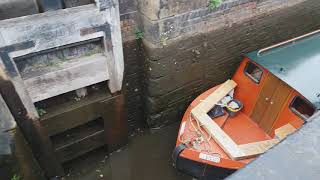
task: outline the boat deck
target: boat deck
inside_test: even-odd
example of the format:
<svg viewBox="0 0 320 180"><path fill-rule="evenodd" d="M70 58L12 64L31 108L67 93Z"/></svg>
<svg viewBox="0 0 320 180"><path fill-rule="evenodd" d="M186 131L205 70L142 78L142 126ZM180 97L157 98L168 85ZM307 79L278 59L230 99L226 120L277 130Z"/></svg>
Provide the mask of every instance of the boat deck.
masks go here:
<svg viewBox="0 0 320 180"><path fill-rule="evenodd" d="M243 113L239 112L235 117L229 117L223 129L238 145L267 140L272 139L269 135L262 130L256 123ZM232 160L218 144L211 138L209 138L209 143L207 143L205 139L198 147L192 147L188 149L190 151L184 151L181 155L190 159L197 161L199 160L199 153L203 153L210 154L214 155L219 154L224 163L219 163L219 165L224 165L237 168L242 166L248 163L255 158L251 158L240 160ZM190 121L190 112L193 107L191 105L186 112L182 122L184 127L180 127L180 131L178 141L181 141L178 143L192 140L198 137L197 133L195 129L198 125L196 121L192 117ZM225 115L214 119L217 123L221 127L223 123L227 116ZM201 128L202 133L206 137L210 137L203 128ZM213 164L208 162L206 163Z"/></svg>
<svg viewBox="0 0 320 180"><path fill-rule="evenodd" d="M238 112L235 117L228 117L227 121L224 126L223 129L233 140L238 145L261 141L268 140L272 139L264 130L260 128L256 122L249 118L246 114L242 112ZM209 136L204 129L200 127L202 135L204 139L199 145L195 146L191 146L180 154L181 156L195 161L199 161L199 157L200 153L203 153L211 155L219 155L222 161L218 163L213 162L205 161L207 164L211 164L216 166L232 168L237 169L242 167L247 164L255 158L255 157L241 160L235 160L231 159L219 145L211 138ZM198 137L199 137L196 129L199 129L199 125L195 119L191 117L191 110L196 106L207 96L217 88L212 88L201 95L194 100L185 112L181 125L177 144L188 142L193 140ZM211 119L214 121L221 127L223 123L227 117L227 113L225 115L217 118Z"/></svg>
<svg viewBox="0 0 320 180"><path fill-rule="evenodd" d="M223 129L237 144L245 144L260 141L271 139L271 137L266 133L252 120L246 115L243 113L239 112L235 117L229 117L226 122ZM227 115L223 116L215 119L215 122L221 127L226 118Z"/></svg>

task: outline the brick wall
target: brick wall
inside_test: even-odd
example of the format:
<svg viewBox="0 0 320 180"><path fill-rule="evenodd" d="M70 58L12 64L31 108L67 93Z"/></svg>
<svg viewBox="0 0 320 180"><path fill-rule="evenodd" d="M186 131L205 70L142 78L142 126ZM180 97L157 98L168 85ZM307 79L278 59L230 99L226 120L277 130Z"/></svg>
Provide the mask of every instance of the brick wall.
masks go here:
<svg viewBox="0 0 320 180"><path fill-rule="evenodd" d="M145 36L151 43L161 45L160 43L161 39L166 38L168 42L177 40L182 38L186 38L186 36L193 36L196 34L210 32L222 28L226 28L254 17L263 14L275 11L298 4L307 0L224 0L220 6L214 9L208 8L208 0L191 1L177 0L158 0L160 5L154 5L152 9L149 2L144 5L146 0L140 0L140 6L144 28Z"/></svg>
<svg viewBox="0 0 320 180"><path fill-rule="evenodd" d="M134 28L138 27L139 18L139 14L137 10L137 1L135 0L119 0L120 11L121 27L122 33L122 37L124 42L129 41L133 41L135 38Z"/></svg>
<svg viewBox="0 0 320 180"><path fill-rule="evenodd" d="M144 56L143 49L140 43L135 41L130 41L123 44L124 53L125 69L123 87L126 99L126 105L128 117L129 133L132 134L136 129L140 128L145 125L144 117L143 94L143 74L144 68L143 70Z"/></svg>
<svg viewBox="0 0 320 180"><path fill-rule="evenodd" d="M144 40L147 56L145 63L146 81L146 116L148 123L151 127L157 127L180 120L186 108L193 99L202 92L209 88L222 82L231 77L241 60L241 55L250 51L265 47L273 44L314 30L320 28L320 3L316 0L242 0L238 1L230 0L215 10L208 10L204 4L194 4L198 9L190 11L178 12L171 10L176 8L165 6L167 10L159 10L148 18L146 12L142 12L144 26L144 30L146 35ZM160 36L167 31L167 45L160 44ZM166 17L163 12L168 12ZM155 10L148 10L149 13Z"/></svg>
<svg viewBox="0 0 320 180"><path fill-rule="evenodd" d="M135 130L144 126L145 121L144 120L143 95L143 77L144 71L143 72L144 55L142 45L140 41L136 41L135 28L139 27L139 22L140 16L138 12L137 4L137 0L119 0L120 12L121 28L122 34L124 55L125 69L123 88L125 95L127 112L128 116L129 133L132 134Z"/></svg>

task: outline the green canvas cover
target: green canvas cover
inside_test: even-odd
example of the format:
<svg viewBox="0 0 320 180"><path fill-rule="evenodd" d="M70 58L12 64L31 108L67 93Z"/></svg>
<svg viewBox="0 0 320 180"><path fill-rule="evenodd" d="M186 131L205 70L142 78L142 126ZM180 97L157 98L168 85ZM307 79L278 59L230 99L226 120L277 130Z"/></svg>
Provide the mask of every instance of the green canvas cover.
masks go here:
<svg viewBox="0 0 320 180"><path fill-rule="evenodd" d="M319 33L312 36L293 42L259 53L256 51L247 54L247 57L265 68L297 91L307 99L318 109L320 109L320 35Z"/></svg>

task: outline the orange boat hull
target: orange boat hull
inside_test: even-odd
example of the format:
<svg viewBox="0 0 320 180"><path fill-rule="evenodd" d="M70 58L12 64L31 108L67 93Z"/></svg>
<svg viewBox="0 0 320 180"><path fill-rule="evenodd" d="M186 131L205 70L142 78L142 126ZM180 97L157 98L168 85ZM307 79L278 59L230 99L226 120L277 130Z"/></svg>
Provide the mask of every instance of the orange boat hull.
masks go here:
<svg viewBox="0 0 320 180"><path fill-rule="evenodd" d="M204 144L201 144L198 149L188 147L183 140L197 136L193 128L193 127L198 125L195 121L190 121L191 115L191 110L216 89L219 86L217 86L210 89L199 96L193 101L186 111L184 115L180 126L179 133L176 144L177 144L176 148L173 154L173 159L177 168L178 169L197 178L204 177L209 179L218 178L223 178L229 175L238 169L243 167L255 158L251 158L242 160L232 160L212 138L209 142L212 150L212 152L207 152ZM272 138L261 129L248 117L243 113L239 112L235 117L230 117L224 127L224 131L237 143L242 144L270 139ZM227 115L214 119L218 124L222 125ZM208 136L204 130L203 133Z"/></svg>
<svg viewBox="0 0 320 180"><path fill-rule="evenodd" d="M240 100L244 106L242 110L232 117L225 115L213 119L234 142L239 145L262 141L270 140L274 138L275 134L275 130L287 124L289 124L298 129L303 125L304 121L296 114L290 110L290 105L294 98L301 95L293 89L289 88L285 94L287 97L279 108L277 114L274 119L261 127L257 121L258 116L253 116L255 107L262 93L264 86L268 83L267 79L272 75L267 70L251 61L245 57L232 79L238 84L234 92L234 99ZM239 160L235 160L229 157L226 153L206 132L191 115L191 110L216 90L220 86L216 86L199 95L188 107L182 119L176 144L176 147L173 154L173 160L176 167L181 170L199 179L206 179L223 178L246 165L256 158L255 157ZM259 83L253 82L244 72L246 67L249 62L253 63L261 69L263 73ZM199 139L199 133L196 129L201 130L201 137L204 136L197 145L191 143ZM258 117L259 120L264 117ZM255 121L251 118L255 117Z"/></svg>

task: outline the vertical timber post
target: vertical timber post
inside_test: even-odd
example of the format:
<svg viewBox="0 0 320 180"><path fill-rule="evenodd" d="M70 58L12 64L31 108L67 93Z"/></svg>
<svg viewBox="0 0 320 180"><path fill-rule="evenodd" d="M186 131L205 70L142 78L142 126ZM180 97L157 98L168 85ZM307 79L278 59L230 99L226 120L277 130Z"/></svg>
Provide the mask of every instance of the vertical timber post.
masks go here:
<svg viewBox="0 0 320 180"><path fill-rule="evenodd" d="M102 116L104 120L104 124L106 133L106 142L108 145L109 150L113 151L114 150L118 148L118 146L121 146L127 143L128 131L127 114L124 103L125 103L123 94L115 94L112 98L105 101L99 102L102 103L107 103L109 107L113 107L112 108L103 110L100 110L103 112Z"/></svg>
<svg viewBox="0 0 320 180"><path fill-rule="evenodd" d="M33 46L33 43L28 42L26 43L17 44L0 48L0 92L11 113L17 124L20 128L27 141L30 145L32 151L35 157L38 161L45 174L48 178L56 176L60 176L64 174L63 169L61 165L55 157L50 139L44 131L40 124L39 117L35 107L27 93L24 87L23 82L15 64L8 54L11 52L29 48Z"/></svg>
<svg viewBox="0 0 320 180"><path fill-rule="evenodd" d="M114 93L121 90L122 86L123 77L124 69L123 54L122 41L120 21L119 3L118 0L96 0L97 7L102 11L109 9L110 16L107 16L110 26L108 31L105 31L104 44L105 42L105 52L107 53L112 53L111 60L112 61L108 61L109 71L110 69L110 74L109 87L111 92Z"/></svg>

